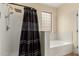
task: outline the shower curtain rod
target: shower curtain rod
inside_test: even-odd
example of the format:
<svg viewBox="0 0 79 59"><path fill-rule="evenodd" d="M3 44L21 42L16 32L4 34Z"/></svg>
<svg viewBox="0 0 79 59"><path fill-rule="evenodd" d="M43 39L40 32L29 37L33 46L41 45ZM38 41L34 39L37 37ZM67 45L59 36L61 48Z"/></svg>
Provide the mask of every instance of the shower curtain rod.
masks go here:
<svg viewBox="0 0 79 59"><path fill-rule="evenodd" d="M35 8L30 7L18 4L14 3L8 3L11 4L16 5L24 7L26 7L30 8L35 9Z"/></svg>

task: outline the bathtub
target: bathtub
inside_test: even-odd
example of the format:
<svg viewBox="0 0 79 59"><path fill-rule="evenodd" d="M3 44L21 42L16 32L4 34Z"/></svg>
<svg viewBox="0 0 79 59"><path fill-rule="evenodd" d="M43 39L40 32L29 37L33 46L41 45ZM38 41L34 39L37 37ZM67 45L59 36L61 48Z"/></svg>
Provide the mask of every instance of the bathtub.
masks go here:
<svg viewBox="0 0 79 59"><path fill-rule="evenodd" d="M71 45L73 43L69 42L60 40L53 40L51 41L50 42L50 48L59 47L67 45Z"/></svg>
<svg viewBox="0 0 79 59"><path fill-rule="evenodd" d="M49 56L61 56L66 55L72 52L72 42L65 41L59 40L53 40L51 41L50 42L50 47L48 53Z"/></svg>
<svg viewBox="0 0 79 59"><path fill-rule="evenodd" d="M73 46L72 41L73 37L72 39L72 34L73 33L69 32L64 33L66 32L58 34L57 33L57 38L55 33L55 36L53 32L45 32L45 38L44 36L45 42L45 48L44 46L45 50L45 54L44 52L45 56L63 56L73 52Z"/></svg>

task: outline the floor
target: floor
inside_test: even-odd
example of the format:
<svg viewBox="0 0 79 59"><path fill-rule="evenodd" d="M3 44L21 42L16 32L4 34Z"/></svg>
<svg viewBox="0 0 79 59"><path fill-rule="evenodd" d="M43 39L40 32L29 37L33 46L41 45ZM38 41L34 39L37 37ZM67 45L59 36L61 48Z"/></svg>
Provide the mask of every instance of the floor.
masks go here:
<svg viewBox="0 0 79 59"><path fill-rule="evenodd" d="M64 56L79 56L78 54L71 53L66 55Z"/></svg>

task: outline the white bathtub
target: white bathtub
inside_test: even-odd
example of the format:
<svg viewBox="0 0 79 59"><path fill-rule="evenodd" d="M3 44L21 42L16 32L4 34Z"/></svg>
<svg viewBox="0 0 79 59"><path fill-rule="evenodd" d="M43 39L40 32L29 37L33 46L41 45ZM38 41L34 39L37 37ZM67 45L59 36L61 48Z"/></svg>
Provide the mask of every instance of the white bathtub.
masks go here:
<svg viewBox="0 0 79 59"><path fill-rule="evenodd" d="M53 40L51 41L50 42L50 48L59 47L67 45L71 45L73 43L70 42L58 40Z"/></svg>
<svg viewBox="0 0 79 59"><path fill-rule="evenodd" d="M50 47L48 53L49 56L62 56L68 54L72 52L72 42L65 41L59 40L53 40L51 41L50 42Z"/></svg>
<svg viewBox="0 0 79 59"><path fill-rule="evenodd" d="M72 33L70 32L64 32L59 34L58 33L56 38L56 34L55 36L53 32L45 32L45 56L63 56L68 54L72 52L73 50L72 37Z"/></svg>

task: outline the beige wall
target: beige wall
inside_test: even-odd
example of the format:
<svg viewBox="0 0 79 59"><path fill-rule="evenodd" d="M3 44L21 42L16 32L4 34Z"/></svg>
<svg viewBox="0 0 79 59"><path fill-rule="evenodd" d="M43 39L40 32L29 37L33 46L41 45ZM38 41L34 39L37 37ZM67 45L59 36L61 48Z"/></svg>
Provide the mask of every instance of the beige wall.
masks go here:
<svg viewBox="0 0 79 59"><path fill-rule="evenodd" d="M40 27L40 31L41 31L41 19L42 17L41 17L41 11L47 11L47 12L52 12L53 15L52 16L54 17L52 17L52 20L57 20L57 24L56 21L52 22L52 25L57 25L57 31L59 35L61 35L61 33L68 33L68 32L72 33L73 38L72 36L73 40L75 44L74 45L77 46L77 37L76 37L77 35L76 35L77 33L76 33L75 20L76 20L76 17L75 14L78 8L79 8L79 4L74 4L72 3L72 4L65 4L56 9L56 8L52 7L41 4L40 3L27 3L27 4L23 4L23 3L20 4L25 5L30 7L32 7L37 9L37 12L38 12L39 26ZM56 27L54 27L54 31L56 31ZM62 39L62 36L60 36L60 39ZM52 27L53 28L53 27ZM62 34L63 35L63 34ZM59 38L58 38L59 39ZM64 38L63 39L64 39Z"/></svg>
<svg viewBox="0 0 79 59"><path fill-rule="evenodd" d="M79 10L79 4L73 4L75 3L70 4L66 4L68 3L64 4L56 9L56 8L48 6L38 3L29 3L25 4L21 3L23 5L24 5L35 8L36 10L37 8L38 16L39 24L40 30L41 32L41 17L42 19L41 14L42 11L52 12L52 20L55 20L57 20L57 24L56 21L53 22L53 21L52 22L52 25L57 25L57 29L58 35L62 35L57 39L63 39L64 41L65 37L67 40L70 40L66 38L66 37L63 36L68 34L71 33L72 35L71 34L75 48L77 45L77 37L76 33L77 35L76 30L76 24L75 26L76 14L78 8ZM54 27L54 31L56 31L56 27ZM52 28L53 30L53 27ZM41 39L41 41L42 41L42 40Z"/></svg>
<svg viewBox="0 0 79 59"><path fill-rule="evenodd" d="M71 4L65 4L58 8L57 11L58 15L57 13L57 27L58 25L57 30L59 34L61 33L72 32L73 34L73 42L76 48L77 44L77 35L75 23L76 17L76 13L79 8L79 4L75 4L73 3Z"/></svg>

